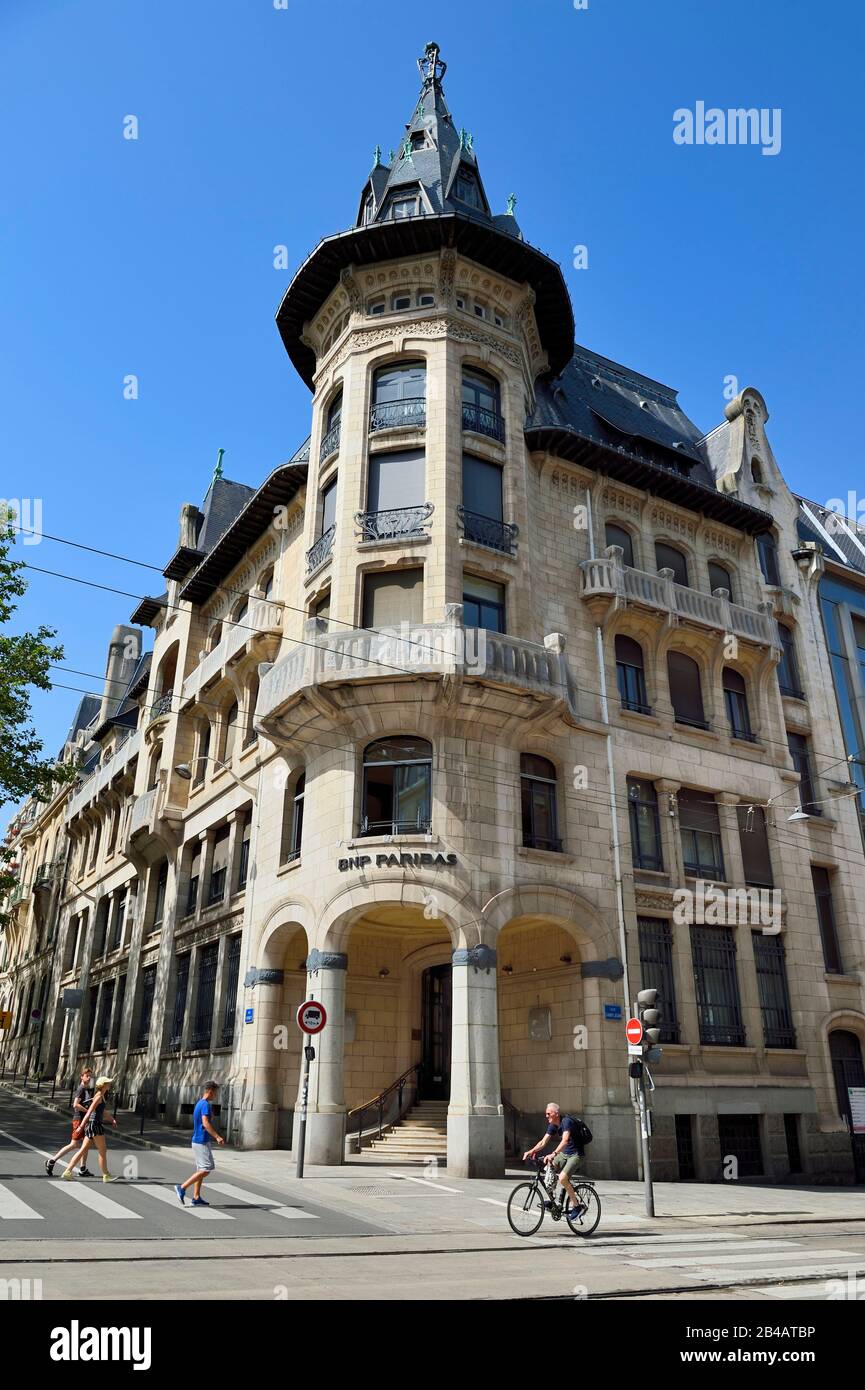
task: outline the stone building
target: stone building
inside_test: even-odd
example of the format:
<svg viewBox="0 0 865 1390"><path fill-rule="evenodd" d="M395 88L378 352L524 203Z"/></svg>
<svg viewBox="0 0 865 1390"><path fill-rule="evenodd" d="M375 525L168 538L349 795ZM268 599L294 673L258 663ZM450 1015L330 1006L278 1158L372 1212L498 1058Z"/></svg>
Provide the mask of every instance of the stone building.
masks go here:
<svg viewBox="0 0 865 1390"><path fill-rule="evenodd" d="M716 1179L731 1154L742 1176L853 1172L829 1040L836 1025L863 1037L861 896L865 870L853 803L826 804L846 747L825 671L813 552L803 559L797 509L770 455L760 393L745 390L708 437L686 418L672 389L578 345L561 268L524 239L513 208L492 212L470 135L450 117L437 47L422 56L420 98L388 163L377 152L351 230L324 239L292 279L276 318L287 356L312 393L310 439L256 490L215 476L202 507L184 505L165 594L142 602L131 621L154 629L153 654L108 674L104 704L89 731L93 767L65 804L71 869L60 909L47 1064L68 1074L83 1054L119 1077L124 1096L181 1120L206 1072L221 1081L231 1135L248 1147L291 1145L302 1055L295 1008L310 995L328 1011L311 1072L307 1156L333 1164L413 1108L420 1127L397 1124L383 1142L390 1153L444 1154L454 1174L501 1174L506 1147L538 1136L549 1098L585 1116L594 1133L589 1171L624 1177L636 1173L635 1123L623 1026L638 988L657 985L663 1002L663 1055L656 1069L654 1154L659 1177ZM800 687L784 689L793 643ZM790 820L803 798L824 812ZM79 1009L60 1007L68 989L81 991Z"/></svg>

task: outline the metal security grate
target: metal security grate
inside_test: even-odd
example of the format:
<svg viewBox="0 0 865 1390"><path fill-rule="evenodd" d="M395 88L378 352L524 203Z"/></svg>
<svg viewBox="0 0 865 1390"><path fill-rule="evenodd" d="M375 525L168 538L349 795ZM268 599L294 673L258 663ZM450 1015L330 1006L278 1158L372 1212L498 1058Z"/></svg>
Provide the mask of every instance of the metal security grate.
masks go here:
<svg viewBox="0 0 865 1390"><path fill-rule="evenodd" d="M679 1042L679 1026L677 1020L672 955L672 929L669 920L641 917L638 920L638 929L642 987L658 989L658 1006L661 1012L661 1026L660 1041L675 1044Z"/></svg>
<svg viewBox="0 0 865 1390"><path fill-rule="evenodd" d="M742 1018L737 977L735 940L731 929L692 926L691 931L693 963L697 997L700 1038L701 1043L743 1047L745 1043L745 1031Z"/></svg>
<svg viewBox="0 0 865 1390"><path fill-rule="evenodd" d="M718 1129L722 1164L728 1157L735 1157L738 1165L738 1177L762 1176L764 1171L759 1129L759 1115L718 1115Z"/></svg>
<svg viewBox="0 0 865 1390"><path fill-rule="evenodd" d="M753 943L765 1047L794 1048L797 1043L792 1017L787 978L785 948L782 938L753 933Z"/></svg>

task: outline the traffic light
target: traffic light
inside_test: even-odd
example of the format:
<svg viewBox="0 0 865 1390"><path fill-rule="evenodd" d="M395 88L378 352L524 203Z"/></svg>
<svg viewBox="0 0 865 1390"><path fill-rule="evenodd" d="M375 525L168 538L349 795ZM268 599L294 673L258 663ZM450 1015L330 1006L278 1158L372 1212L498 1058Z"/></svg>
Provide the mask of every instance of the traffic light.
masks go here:
<svg viewBox="0 0 865 1390"><path fill-rule="evenodd" d="M644 1056L651 1054L658 1048L660 1040L660 1033L661 1011L657 1008L658 990L650 987L639 992L637 998L639 1017L643 1027L643 1044Z"/></svg>

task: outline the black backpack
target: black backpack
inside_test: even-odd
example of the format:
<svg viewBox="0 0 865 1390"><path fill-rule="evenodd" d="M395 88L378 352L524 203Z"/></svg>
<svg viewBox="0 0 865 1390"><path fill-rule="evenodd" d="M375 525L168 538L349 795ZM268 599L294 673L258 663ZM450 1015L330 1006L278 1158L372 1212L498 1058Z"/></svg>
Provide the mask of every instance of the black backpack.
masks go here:
<svg viewBox="0 0 865 1390"><path fill-rule="evenodd" d="M575 1124L575 1131L574 1138L579 1146L583 1148L591 1144L593 1137L592 1132L586 1123L578 1117L573 1117Z"/></svg>

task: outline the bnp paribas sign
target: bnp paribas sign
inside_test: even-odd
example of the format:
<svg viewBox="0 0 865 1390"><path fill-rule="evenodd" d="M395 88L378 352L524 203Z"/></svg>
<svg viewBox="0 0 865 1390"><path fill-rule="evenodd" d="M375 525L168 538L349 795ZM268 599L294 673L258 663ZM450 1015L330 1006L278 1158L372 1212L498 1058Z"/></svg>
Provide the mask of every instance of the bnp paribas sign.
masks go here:
<svg viewBox="0 0 865 1390"><path fill-rule="evenodd" d="M413 868L422 867L440 867L455 866L458 862L457 854L451 853L410 852L379 853L375 855L363 854L338 859L337 866L339 871L362 870L372 866L376 868L397 867Z"/></svg>

